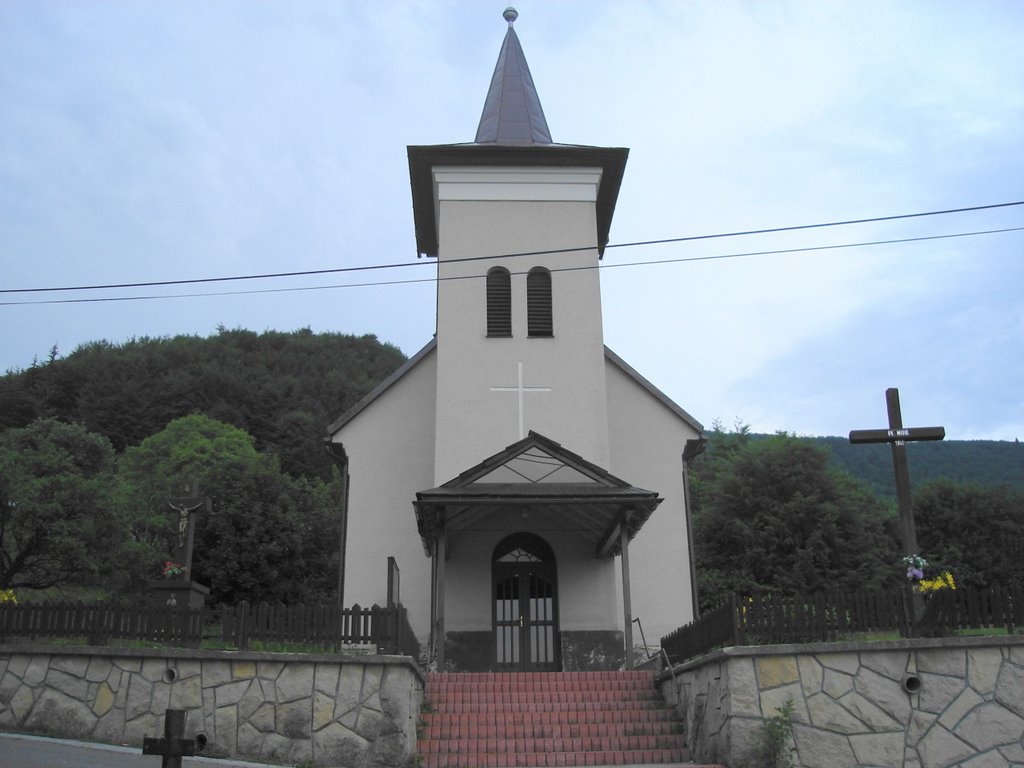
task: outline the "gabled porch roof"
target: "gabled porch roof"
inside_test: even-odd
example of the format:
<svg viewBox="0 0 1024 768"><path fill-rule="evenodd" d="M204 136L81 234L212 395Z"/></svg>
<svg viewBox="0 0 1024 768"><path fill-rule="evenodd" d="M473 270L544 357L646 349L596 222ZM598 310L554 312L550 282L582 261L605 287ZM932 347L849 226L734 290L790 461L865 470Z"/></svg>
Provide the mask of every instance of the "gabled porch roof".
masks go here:
<svg viewBox="0 0 1024 768"><path fill-rule="evenodd" d="M662 500L657 493L636 487L538 433L531 431L528 436L490 457L439 487L418 492L413 503L419 532L428 555L432 555L439 531L454 532L486 526L491 521L511 515L529 514L529 528L539 531L569 531L593 543L596 557L610 557L620 553L622 532L631 540Z"/></svg>

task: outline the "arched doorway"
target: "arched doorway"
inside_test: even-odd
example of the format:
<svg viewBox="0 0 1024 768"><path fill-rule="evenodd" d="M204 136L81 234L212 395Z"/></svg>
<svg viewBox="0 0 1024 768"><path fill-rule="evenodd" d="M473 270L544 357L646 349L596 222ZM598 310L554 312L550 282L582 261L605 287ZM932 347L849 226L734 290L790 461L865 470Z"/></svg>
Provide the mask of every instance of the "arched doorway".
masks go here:
<svg viewBox="0 0 1024 768"><path fill-rule="evenodd" d="M521 532L506 537L496 547L492 558L493 632L496 669L510 671L559 670L560 644L557 619L558 614L556 568L553 552L548 544L536 534Z"/></svg>

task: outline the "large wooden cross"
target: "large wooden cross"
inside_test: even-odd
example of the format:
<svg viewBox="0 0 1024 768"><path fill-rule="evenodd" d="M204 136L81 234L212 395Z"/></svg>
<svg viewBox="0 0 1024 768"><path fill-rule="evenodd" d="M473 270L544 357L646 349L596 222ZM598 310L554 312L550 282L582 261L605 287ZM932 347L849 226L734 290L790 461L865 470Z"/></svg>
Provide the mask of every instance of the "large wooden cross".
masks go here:
<svg viewBox="0 0 1024 768"><path fill-rule="evenodd" d="M199 484L194 480L189 480L177 488L186 495L169 498L166 503L171 513L176 516L174 521L176 532L172 545L173 561L185 567L185 573L182 578L189 580L191 576L195 528L195 514L200 511L210 512L211 498L199 496Z"/></svg>
<svg viewBox="0 0 1024 768"><path fill-rule="evenodd" d="M918 441L932 441L945 439L944 427L903 428L898 389L889 387L886 391L886 397L889 425L888 429L854 430L849 433L850 444L867 443L887 443L891 445L893 460L902 538L905 555L919 555L912 511L912 500L908 465L905 446L907 442Z"/></svg>

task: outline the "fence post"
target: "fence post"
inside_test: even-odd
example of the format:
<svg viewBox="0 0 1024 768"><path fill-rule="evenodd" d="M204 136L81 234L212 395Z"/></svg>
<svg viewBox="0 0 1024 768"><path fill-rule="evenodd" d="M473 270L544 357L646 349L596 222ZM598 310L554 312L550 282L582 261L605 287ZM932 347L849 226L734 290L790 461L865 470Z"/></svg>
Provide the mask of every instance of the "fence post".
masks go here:
<svg viewBox="0 0 1024 768"><path fill-rule="evenodd" d="M729 598L730 602L731 627L732 643L735 646L744 645L745 636L741 624L741 620L737 603L737 597L736 593L731 593Z"/></svg>
<svg viewBox="0 0 1024 768"><path fill-rule="evenodd" d="M249 622L250 607L248 601L242 601L236 608L237 629L236 630L237 642L239 650L247 650L248 646Z"/></svg>
<svg viewBox="0 0 1024 768"><path fill-rule="evenodd" d="M352 608L352 612L349 621L348 643L365 643L365 609L356 602Z"/></svg>

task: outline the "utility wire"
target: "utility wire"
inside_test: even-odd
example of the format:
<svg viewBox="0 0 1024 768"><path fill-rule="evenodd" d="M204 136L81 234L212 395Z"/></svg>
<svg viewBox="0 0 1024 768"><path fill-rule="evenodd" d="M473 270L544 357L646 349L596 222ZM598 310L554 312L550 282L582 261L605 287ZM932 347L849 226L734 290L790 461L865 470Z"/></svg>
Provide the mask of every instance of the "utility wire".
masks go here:
<svg viewBox="0 0 1024 768"><path fill-rule="evenodd" d="M151 287L294 277L406 268L435 262L408 262L313 270L205 278L36 288L0 289L0 294L36 293ZM607 244L605 248L626 248L786 232L908 219L996 209L1024 205L1024 200L993 204L868 218L836 221L781 227L688 236L613 244ZM446 259L445 264L565 253L594 250L594 245L586 246ZM187 294L192 295L226 295L222 294Z"/></svg>
<svg viewBox="0 0 1024 768"><path fill-rule="evenodd" d="M550 272L564 272L709 261L758 256L776 255L910 243L1024 231L1024 226L1006 228L894 239L768 250L739 252L703 256L683 257L613 264L600 264L571 267L551 268ZM372 287L428 283L453 280L469 280L484 279L485 275L475 274L400 280L269 289L212 292L63 299L48 299L0 302L0 306L90 303L104 302L247 295L367 287ZM527 272L515 272L510 274L522 275Z"/></svg>

